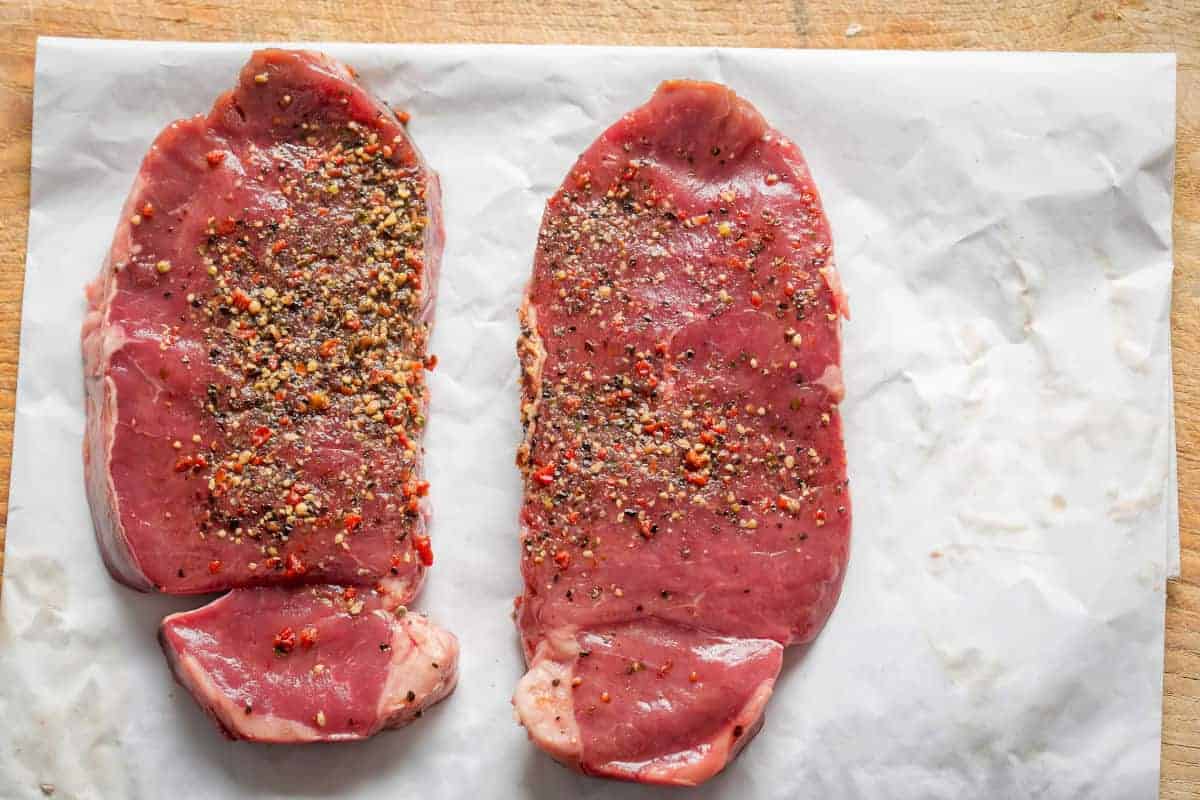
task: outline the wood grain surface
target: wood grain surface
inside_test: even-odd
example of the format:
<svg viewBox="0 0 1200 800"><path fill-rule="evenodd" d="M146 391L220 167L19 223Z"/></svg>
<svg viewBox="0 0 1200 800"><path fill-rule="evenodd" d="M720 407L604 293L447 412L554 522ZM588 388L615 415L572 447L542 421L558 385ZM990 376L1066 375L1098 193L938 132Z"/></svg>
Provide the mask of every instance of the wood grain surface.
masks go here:
<svg viewBox="0 0 1200 800"><path fill-rule="evenodd" d="M1175 51L1178 55L1178 113L1174 234L1176 261L1173 330L1184 577L1168 587L1161 796L1173 800L1200 797L1200 315L1200 0L923 0L907 3L890 0L769 0L757 3L669 0L564 0L552 3L500 0L357 3L329 1L246 0L225 4L195 0L105 2L0 0L0 271L0 552L7 501L27 221L32 100L36 36L42 35L189 40L299 40L645 44L857 48L1124 51Z"/></svg>

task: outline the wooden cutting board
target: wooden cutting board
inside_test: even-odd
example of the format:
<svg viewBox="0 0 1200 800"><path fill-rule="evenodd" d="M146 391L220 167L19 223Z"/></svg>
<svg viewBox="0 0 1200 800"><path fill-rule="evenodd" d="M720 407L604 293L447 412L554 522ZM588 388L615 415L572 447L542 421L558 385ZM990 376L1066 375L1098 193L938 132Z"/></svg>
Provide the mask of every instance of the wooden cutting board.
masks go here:
<svg viewBox="0 0 1200 800"><path fill-rule="evenodd" d="M1178 55L1178 138L1174 227L1176 262L1173 334L1184 577L1168 589L1161 796L1173 800L1200 798L1200 496L1200 300L1200 2L1196 0L1056 0L917 0L901 11L894 0L766 0L753 4L659 0L641 4L610 0L564 0L547 4L520 0L431 0L407 10L408 3L289 3L284 0L243 0L225 4L196 0L129 0L121 4L64 0L0 3L0 84L0 546L7 503L26 235L35 41L37 35L194 40L299 40L651 44L845 48L1131 51L1175 51Z"/></svg>

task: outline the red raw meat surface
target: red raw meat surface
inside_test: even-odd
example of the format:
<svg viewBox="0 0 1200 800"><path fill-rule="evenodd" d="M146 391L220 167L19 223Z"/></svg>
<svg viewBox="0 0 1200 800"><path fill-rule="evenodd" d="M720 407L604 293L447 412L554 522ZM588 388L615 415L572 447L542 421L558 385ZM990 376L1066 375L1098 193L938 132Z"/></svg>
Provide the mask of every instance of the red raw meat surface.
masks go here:
<svg viewBox="0 0 1200 800"><path fill-rule="evenodd" d="M89 308L82 333L88 415L84 449L86 485L101 551L112 576L133 588L185 595L234 590L205 608L166 619L160 638L179 678L231 736L274 741L359 738L406 721L453 688L457 643L422 617L402 621L387 614L415 598L432 557L427 528L421 444L427 406L425 371L434 365L427 351L443 237L438 179L420 157L396 113L365 91L348 68L317 52L266 50L253 54L235 88L220 97L208 114L170 124L153 143L134 182L101 274L88 289ZM311 652L266 652L260 644L267 631L310 626L323 632ZM396 710L387 690L414 663L439 661L437 682L411 681L425 692ZM319 600L352 591L384 617L336 612ZM313 658L329 666L323 677L304 672ZM400 647L401 635L418 627L425 633ZM390 655L379 648L389 636L395 643ZM426 645L439 657L419 656Z"/></svg>
<svg viewBox="0 0 1200 800"><path fill-rule="evenodd" d="M519 719L539 747L585 773L663 784L696 784L719 772L758 729L786 647L815 638L836 604L849 552L850 511L841 423L840 320L846 307L834 267L830 232L814 182L797 146L773 129L751 105L721 85L676 80L662 85L650 101L615 123L582 155L546 208L521 320L525 440L517 457L526 481L520 524L525 593L517 600L518 623L529 667L513 698Z"/></svg>

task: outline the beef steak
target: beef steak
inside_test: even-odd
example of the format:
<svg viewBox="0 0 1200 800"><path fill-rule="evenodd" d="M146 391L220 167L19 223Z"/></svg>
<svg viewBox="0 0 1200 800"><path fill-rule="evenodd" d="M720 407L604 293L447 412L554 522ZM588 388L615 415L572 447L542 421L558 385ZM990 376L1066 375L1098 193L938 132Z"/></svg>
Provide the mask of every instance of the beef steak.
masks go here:
<svg viewBox="0 0 1200 800"><path fill-rule="evenodd" d="M89 308L83 331L87 417L84 451L86 485L101 551L113 577L137 589L188 595L233 589L234 593L200 610L166 620L161 638L181 680L233 735L273 740L356 737L405 719L384 702L373 715L356 706L354 725L327 709L327 727L283 712L311 706L320 687L386 701L392 676L407 667L399 649L382 659L375 638L426 629L407 651L428 645L443 654L441 683L416 703L434 702L453 685L454 639L422 621L366 623L323 611L339 650L312 656L327 661L332 678L300 678L291 662L262 661L260 619L297 629L318 610L311 585L334 585L391 609L413 600L432 557L427 531L421 443L427 405L428 339L443 237L438 179L420 157L397 115L363 89L347 68L322 54L268 49L253 54L234 89L221 96L208 114L170 124L153 143L134 182L101 275L88 289ZM253 707L276 708L267 719L224 712L250 699ZM346 663L353 642L361 643L374 661Z"/></svg>
<svg viewBox="0 0 1200 800"><path fill-rule="evenodd" d="M209 115L173 123L155 140L137 176L102 274L91 287L83 340L89 413L85 455L87 487L102 551L114 576L133 587L188 595L239 586L297 582L366 583L386 577L418 585L425 565L420 442L426 408L426 347L443 236L437 178L420 158L393 112L358 86L346 68L321 55L264 50L244 67L238 87L218 99Z"/></svg>
<svg viewBox="0 0 1200 800"><path fill-rule="evenodd" d="M199 609L166 617L159 637L176 676L231 738L270 742L346 741L367 738L380 730L409 723L455 688L458 645L453 637L416 613L394 613L385 597L374 591L316 584L295 590L268 588L235 590Z"/></svg>
<svg viewBox="0 0 1200 800"><path fill-rule="evenodd" d="M751 105L721 85L676 81L663 84L650 101L613 125L582 155L545 211L521 318L524 442L517 456L526 482L520 530L525 591L517 601L518 623L529 668L513 697L518 716L535 743L558 759L587 773L664 784L697 784L718 772L758 729L787 645L810 641L824 625L838 597L848 554L850 511L842 437L839 318L846 308L834 269L830 233L814 183L798 148L771 127Z"/></svg>

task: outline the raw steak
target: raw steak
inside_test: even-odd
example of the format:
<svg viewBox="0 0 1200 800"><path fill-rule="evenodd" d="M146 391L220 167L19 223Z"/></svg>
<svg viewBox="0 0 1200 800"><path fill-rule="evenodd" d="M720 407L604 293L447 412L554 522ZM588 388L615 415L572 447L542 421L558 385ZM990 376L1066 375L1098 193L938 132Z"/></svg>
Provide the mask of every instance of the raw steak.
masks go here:
<svg viewBox="0 0 1200 800"><path fill-rule="evenodd" d="M154 142L138 174L101 276L89 289L90 308L83 335L89 416L85 452L86 481L101 549L114 576L134 587L189 595L240 586L300 582L358 584L388 578L418 586L429 557L421 504L421 439L426 403L424 368L442 238L438 184L391 111L360 88L345 67L317 54L264 50L243 67L239 87L219 98L209 115L173 123Z"/></svg>
<svg viewBox="0 0 1200 800"><path fill-rule="evenodd" d="M529 668L513 697L517 714L533 741L556 758L587 773L662 784L696 784L716 774L758 730L787 646L815 638L837 602L848 553L850 510L838 403L841 399L839 317L846 309L833 266L830 234L812 178L797 147L772 129L752 106L721 85L679 81L664 83L650 101L609 128L578 161L545 212L521 320L524 442L517 457L526 481L521 530L525 592L517 601L518 623Z"/></svg>
<svg viewBox="0 0 1200 800"><path fill-rule="evenodd" d="M231 738L270 742L343 741L367 738L381 729L407 724L455 688L457 648L454 638L416 613L393 613L386 598L373 591L321 585L291 591L271 588L236 590L199 609L166 617L159 636L176 676Z"/></svg>
<svg viewBox="0 0 1200 800"><path fill-rule="evenodd" d="M292 672L303 659L264 662L253 641L267 621L296 627L315 613L312 585L337 585L362 597L387 596L389 608L411 602L432 559L426 524L421 442L427 403L425 371L435 363L426 351L443 236L437 176L423 163L396 114L361 88L348 68L316 52L268 50L254 53L235 88L218 99L209 114L173 123L158 136L140 168L101 275L88 289L89 311L82 332L88 412L84 454L87 489L101 551L113 577L136 589L191 594L234 589L234 593L198 611L167 619L161 637L179 678L232 734L275 741L354 738L406 720L405 709L435 702L453 686L456 643L424 621L367 623L328 611L321 618L330 677L301 679ZM392 682L418 682L404 672L420 659L442 663L440 683L407 707L394 706ZM353 724L330 706L324 729L304 715L325 690L354 697ZM264 716L229 718L228 705L249 700ZM372 661L348 655L358 643L372 651ZM380 636L393 638L392 655L381 655ZM400 648L403 631L426 631ZM257 627L245 628L246 609L255 609Z"/></svg>

